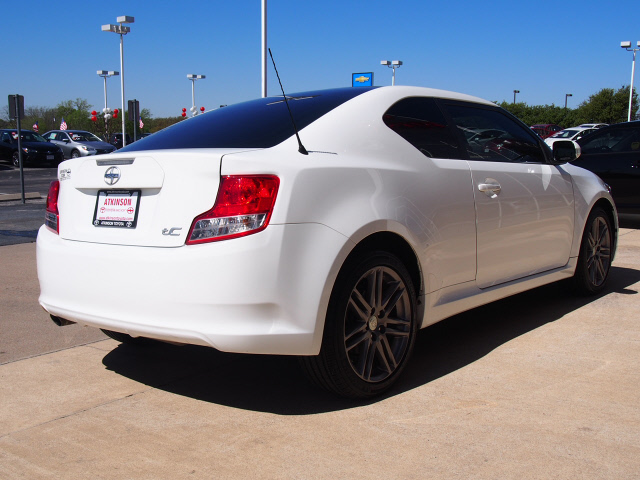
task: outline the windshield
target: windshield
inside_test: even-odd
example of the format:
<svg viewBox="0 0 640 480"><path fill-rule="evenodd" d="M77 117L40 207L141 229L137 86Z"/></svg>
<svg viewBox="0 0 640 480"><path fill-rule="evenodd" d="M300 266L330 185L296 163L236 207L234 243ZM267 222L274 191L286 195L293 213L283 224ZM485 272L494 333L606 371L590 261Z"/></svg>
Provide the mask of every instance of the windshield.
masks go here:
<svg viewBox="0 0 640 480"><path fill-rule="evenodd" d="M21 139L22 141L31 142L48 142L42 136L34 132L25 131L21 131ZM13 139L17 141L17 132L12 132L12 135Z"/></svg>
<svg viewBox="0 0 640 480"><path fill-rule="evenodd" d="M88 142L99 142L103 141L100 138L93 134L89 132L69 132L69 134L72 140L77 142L81 141Z"/></svg>
<svg viewBox="0 0 640 480"><path fill-rule="evenodd" d="M121 152L141 150L193 148L266 148L274 146L294 135L294 130L283 96L263 98L220 108L178 123L146 138L140 143L133 143L120 150ZM296 126L300 130L343 103L372 89L365 87L352 87L292 94L287 97Z"/></svg>
<svg viewBox="0 0 640 480"><path fill-rule="evenodd" d="M553 135L553 138L571 138L579 132L578 130L564 130L562 131L557 133Z"/></svg>

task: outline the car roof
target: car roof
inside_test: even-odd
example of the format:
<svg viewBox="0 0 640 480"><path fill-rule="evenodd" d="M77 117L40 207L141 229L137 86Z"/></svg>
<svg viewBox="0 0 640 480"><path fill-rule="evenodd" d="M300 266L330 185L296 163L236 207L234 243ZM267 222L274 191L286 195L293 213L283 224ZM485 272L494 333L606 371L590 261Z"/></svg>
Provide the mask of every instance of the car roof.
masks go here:
<svg viewBox="0 0 640 480"><path fill-rule="evenodd" d="M47 133L55 132L62 133L81 133L79 132L86 133L91 133L91 132L84 130L69 130L71 129L66 130L54 129L46 132Z"/></svg>
<svg viewBox="0 0 640 480"><path fill-rule="evenodd" d="M17 132L18 129L16 128L2 128L0 131L4 131ZM32 130L21 128L20 130L21 134L23 132L25 132L38 133Z"/></svg>
<svg viewBox="0 0 640 480"><path fill-rule="evenodd" d="M587 139L591 138L592 136L597 134L600 132L606 132L612 130L616 130L622 128L640 128L640 120L637 120L629 122L624 122L613 124L600 128L594 129L595 131L584 137L578 140L579 144Z"/></svg>

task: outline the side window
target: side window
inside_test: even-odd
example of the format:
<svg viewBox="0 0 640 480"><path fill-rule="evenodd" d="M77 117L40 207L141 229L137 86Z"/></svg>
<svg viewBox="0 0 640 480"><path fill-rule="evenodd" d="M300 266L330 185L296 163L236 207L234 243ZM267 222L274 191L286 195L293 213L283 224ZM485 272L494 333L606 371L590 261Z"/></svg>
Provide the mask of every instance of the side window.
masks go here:
<svg viewBox="0 0 640 480"><path fill-rule="evenodd" d="M610 152L621 153L636 152L640 151L640 129L636 128L614 128L603 131L599 131L588 137L582 145L582 154L597 153L605 153Z"/></svg>
<svg viewBox="0 0 640 480"><path fill-rule="evenodd" d="M383 120L388 127L406 140L426 156L434 158L462 158L460 149L455 136L449 127L444 116L436 104L434 98L422 97L410 97L402 100L393 105L383 116Z"/></svg>
<svg viewBox="0 0 640 480"><path fill-rule="evenodd" d="M446 107L456 125L466 140L465 148L471 160L528 163L546 163L546 158L544 153L531 129L523 127L497 108L485 108L467 105L447 104Z"/></svg>

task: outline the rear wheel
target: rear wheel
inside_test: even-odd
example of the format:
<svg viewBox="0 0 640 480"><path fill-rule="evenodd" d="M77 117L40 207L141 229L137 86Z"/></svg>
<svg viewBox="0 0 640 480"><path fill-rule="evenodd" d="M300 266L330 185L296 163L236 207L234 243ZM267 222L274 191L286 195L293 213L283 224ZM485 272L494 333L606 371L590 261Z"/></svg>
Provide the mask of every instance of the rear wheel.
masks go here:
<svg viewBox="0 0 640 480"><path fill-rule="evenodd" d="M596 294L603 290L611 267L613 243L613 232L610 218L602 208L596 207L590 214L587 221L581 244L577 267L573 279L574 286L578 293L586 295Z"/></svg>
<svg viewBox="0 0 640 480"><path fill-rule="evenodd" d="M411 278L406 268L398 258L386 252L377 251L368 253L345 265L335 284L331 297L326 319L322 346L319 356L300 358L302 365L313 382L324 388L345 397L364 398L375 396L389 389L404 369L414 345L417 329L415 292Z"/></svg>
<svg viewBox="0 0 640 480"><path fill-rule="evenodd" d="M149 345L153 343L153 340L145 337L133 337L127 334L122 333L108 330L104 329L101 329L104 334L115 340L125 344L142 346L143 345Z"/></svg>
<svg viewBox="0 0 640 480"><path fill-rule="evenodd" d="M17 151L13 153L12 158L12 165L15 167L20 167L19 154Z"/></svg>

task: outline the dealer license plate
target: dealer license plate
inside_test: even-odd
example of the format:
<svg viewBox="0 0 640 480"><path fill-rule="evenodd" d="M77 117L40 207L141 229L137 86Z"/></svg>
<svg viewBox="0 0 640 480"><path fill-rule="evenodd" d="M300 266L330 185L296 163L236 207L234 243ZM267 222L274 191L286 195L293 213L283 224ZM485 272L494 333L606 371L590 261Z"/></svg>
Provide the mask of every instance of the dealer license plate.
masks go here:
<svg viewBox="0 0 640 480"><path fill-rule="evenodd" d="M93 221L93 225L97 226L121 228L136 228L139 206L140 190L100 190L98 193Z"/></svg>

